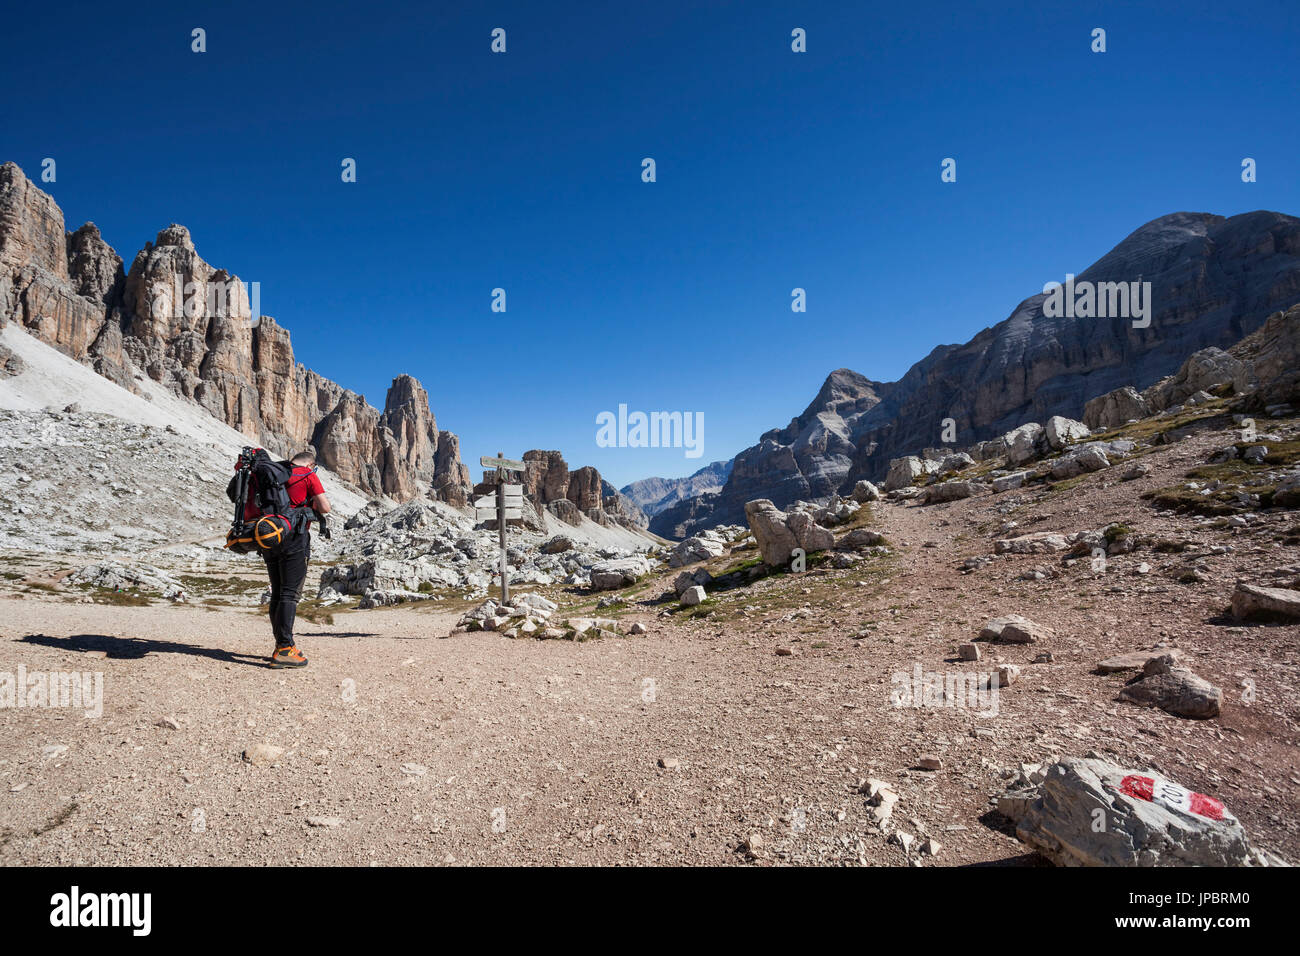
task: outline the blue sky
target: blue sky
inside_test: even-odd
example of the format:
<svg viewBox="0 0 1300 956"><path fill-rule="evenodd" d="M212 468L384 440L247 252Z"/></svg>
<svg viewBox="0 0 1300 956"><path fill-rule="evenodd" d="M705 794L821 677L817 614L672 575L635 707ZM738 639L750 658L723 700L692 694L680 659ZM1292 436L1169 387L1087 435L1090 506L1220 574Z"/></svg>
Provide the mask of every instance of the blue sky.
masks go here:
<svg viewBox="0 0 1300 956"><path fill-rule="evenodd" d="M939 343L962 342L1068 271L1079 272L1143 222L1178 209L1233 214L1263 207L1300 215L1297 44L1300 4L1286 2L849 4L694 1L681 3L249 4L32 5L6 18L0 160L15 160L35 179L45 156L58 160L54 194L72 227L91 219L126 260L170 221L188 225L205 260L261 284L263 310L291 329L298 360L381 404L393 375L409 371L427 386L439 425L457 432L475 475L479 455L558 447L572 465L595 464L617 486L646 475L680 475L735 453L801 411L834 367L892 381ZM690 460L679 450L597 448L596 415L618 408L704 413L703 458ZM1242 157L1258 160L1258 183L1240 182ZM790 312L792 288L807 289L807 314ZM190 52L192 28L207 29L207 53ZM1090 52L1092 28L1107 29L1107 53ZM340 181L342 158L357 159L357 183ZM957 159L957 183L939 181L944 157ZM806 29L808 53L790 51L793 28ZM657 160L657 183L641 182L642 158ZM489 51L494 27L506 29L507 53ZM506 289L507 313L489 310L495 287Z"/></svg>

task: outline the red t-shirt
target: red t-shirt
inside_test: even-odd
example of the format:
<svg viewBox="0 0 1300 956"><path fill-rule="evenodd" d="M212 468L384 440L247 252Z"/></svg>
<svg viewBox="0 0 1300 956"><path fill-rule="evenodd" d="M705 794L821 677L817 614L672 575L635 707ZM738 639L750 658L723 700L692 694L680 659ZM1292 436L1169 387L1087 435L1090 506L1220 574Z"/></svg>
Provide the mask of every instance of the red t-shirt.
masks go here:
<svg viewBox="0 0 1300 956"><path fill-rule="evenodd" d="M309 466L295 466L286 486L291 505L298 507L307 504L311 497L324 494L324 488L317 474ZM244 515L245 520L252 520L260 516L260 511L256 505L255 488L250 488Z"/></svg>

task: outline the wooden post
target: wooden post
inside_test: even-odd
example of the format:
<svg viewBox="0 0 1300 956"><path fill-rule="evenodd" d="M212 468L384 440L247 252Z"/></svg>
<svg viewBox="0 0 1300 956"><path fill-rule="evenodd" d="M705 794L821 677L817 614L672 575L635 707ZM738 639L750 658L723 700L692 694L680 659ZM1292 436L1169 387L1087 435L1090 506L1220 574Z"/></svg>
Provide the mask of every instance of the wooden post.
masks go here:
<svg viewBox="0 0 1300 956"><path fill-rule="evenodd" d="M509 594L506 525L513 507L515 519L520 519L523 498L521 485L514 486L511 492L508 478L511 471L522 472L526 470L526 462L505 458L499 453L495 459L485 456L480 458L481 467L494 471L484 471L484 484L476 487L475 494L484 494L483 498L475 498L476 520L490 508L490 500L487 496L490 483L494 481L496 485L495 511L499 527L501 598L503 604L509 604Z"/></svg>
<svg viewBox="0 0 1300 956"><path fill-rule="evenodd" d="M506 521L505 472L504 468L497 468L497 509L499 532L501 586L502 605L509 605L508 567L506 535ZM504 458L503 452L498 452L498 458Z"/></svg>

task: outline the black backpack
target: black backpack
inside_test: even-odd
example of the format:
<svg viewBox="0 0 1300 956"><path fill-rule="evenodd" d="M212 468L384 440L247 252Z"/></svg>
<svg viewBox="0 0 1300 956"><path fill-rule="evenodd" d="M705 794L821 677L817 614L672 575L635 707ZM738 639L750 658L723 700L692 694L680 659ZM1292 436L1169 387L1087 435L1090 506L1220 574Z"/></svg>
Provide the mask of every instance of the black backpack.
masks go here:
<svg viewBox="0 0 1300 956"><path fill-rule="evenodd" d="M305 480L307 475L294 479L292 462L273 460L264 449L244 447L236 465L236 472L227 487L227 495L235 506L232 525L227 535L226 548L241 554L256 550L273 556L282 552L308 530L310 523L310 508L292 506L287 485L293 480ZM244 517L250 494L261 516L251 521Z"/></svg>

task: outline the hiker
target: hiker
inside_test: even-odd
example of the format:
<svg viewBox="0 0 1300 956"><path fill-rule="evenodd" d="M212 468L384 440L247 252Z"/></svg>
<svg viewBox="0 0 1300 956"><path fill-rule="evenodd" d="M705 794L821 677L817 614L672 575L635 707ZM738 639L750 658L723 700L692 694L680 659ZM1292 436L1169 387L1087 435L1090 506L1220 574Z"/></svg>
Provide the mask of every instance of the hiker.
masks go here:
<svg viewBox="0 0 1300 956"><path fill-rule="evenodd" d="M269 611L276 647L270 661L271 668L306 667L309 661L296 646L293 634L297 605L301 597L311 552L310 521L303 521L299 532L293 535L281 550L262 552L269 576L271 590ZM292 471L283 485L293 509L311 508L324 526L323 516L330 512L330 505L316 471L316 459L313 450L303 450L291 459ZM249 493L243 517L247 521L256 521L262 513L257 504L255 495Z"/></svg>

